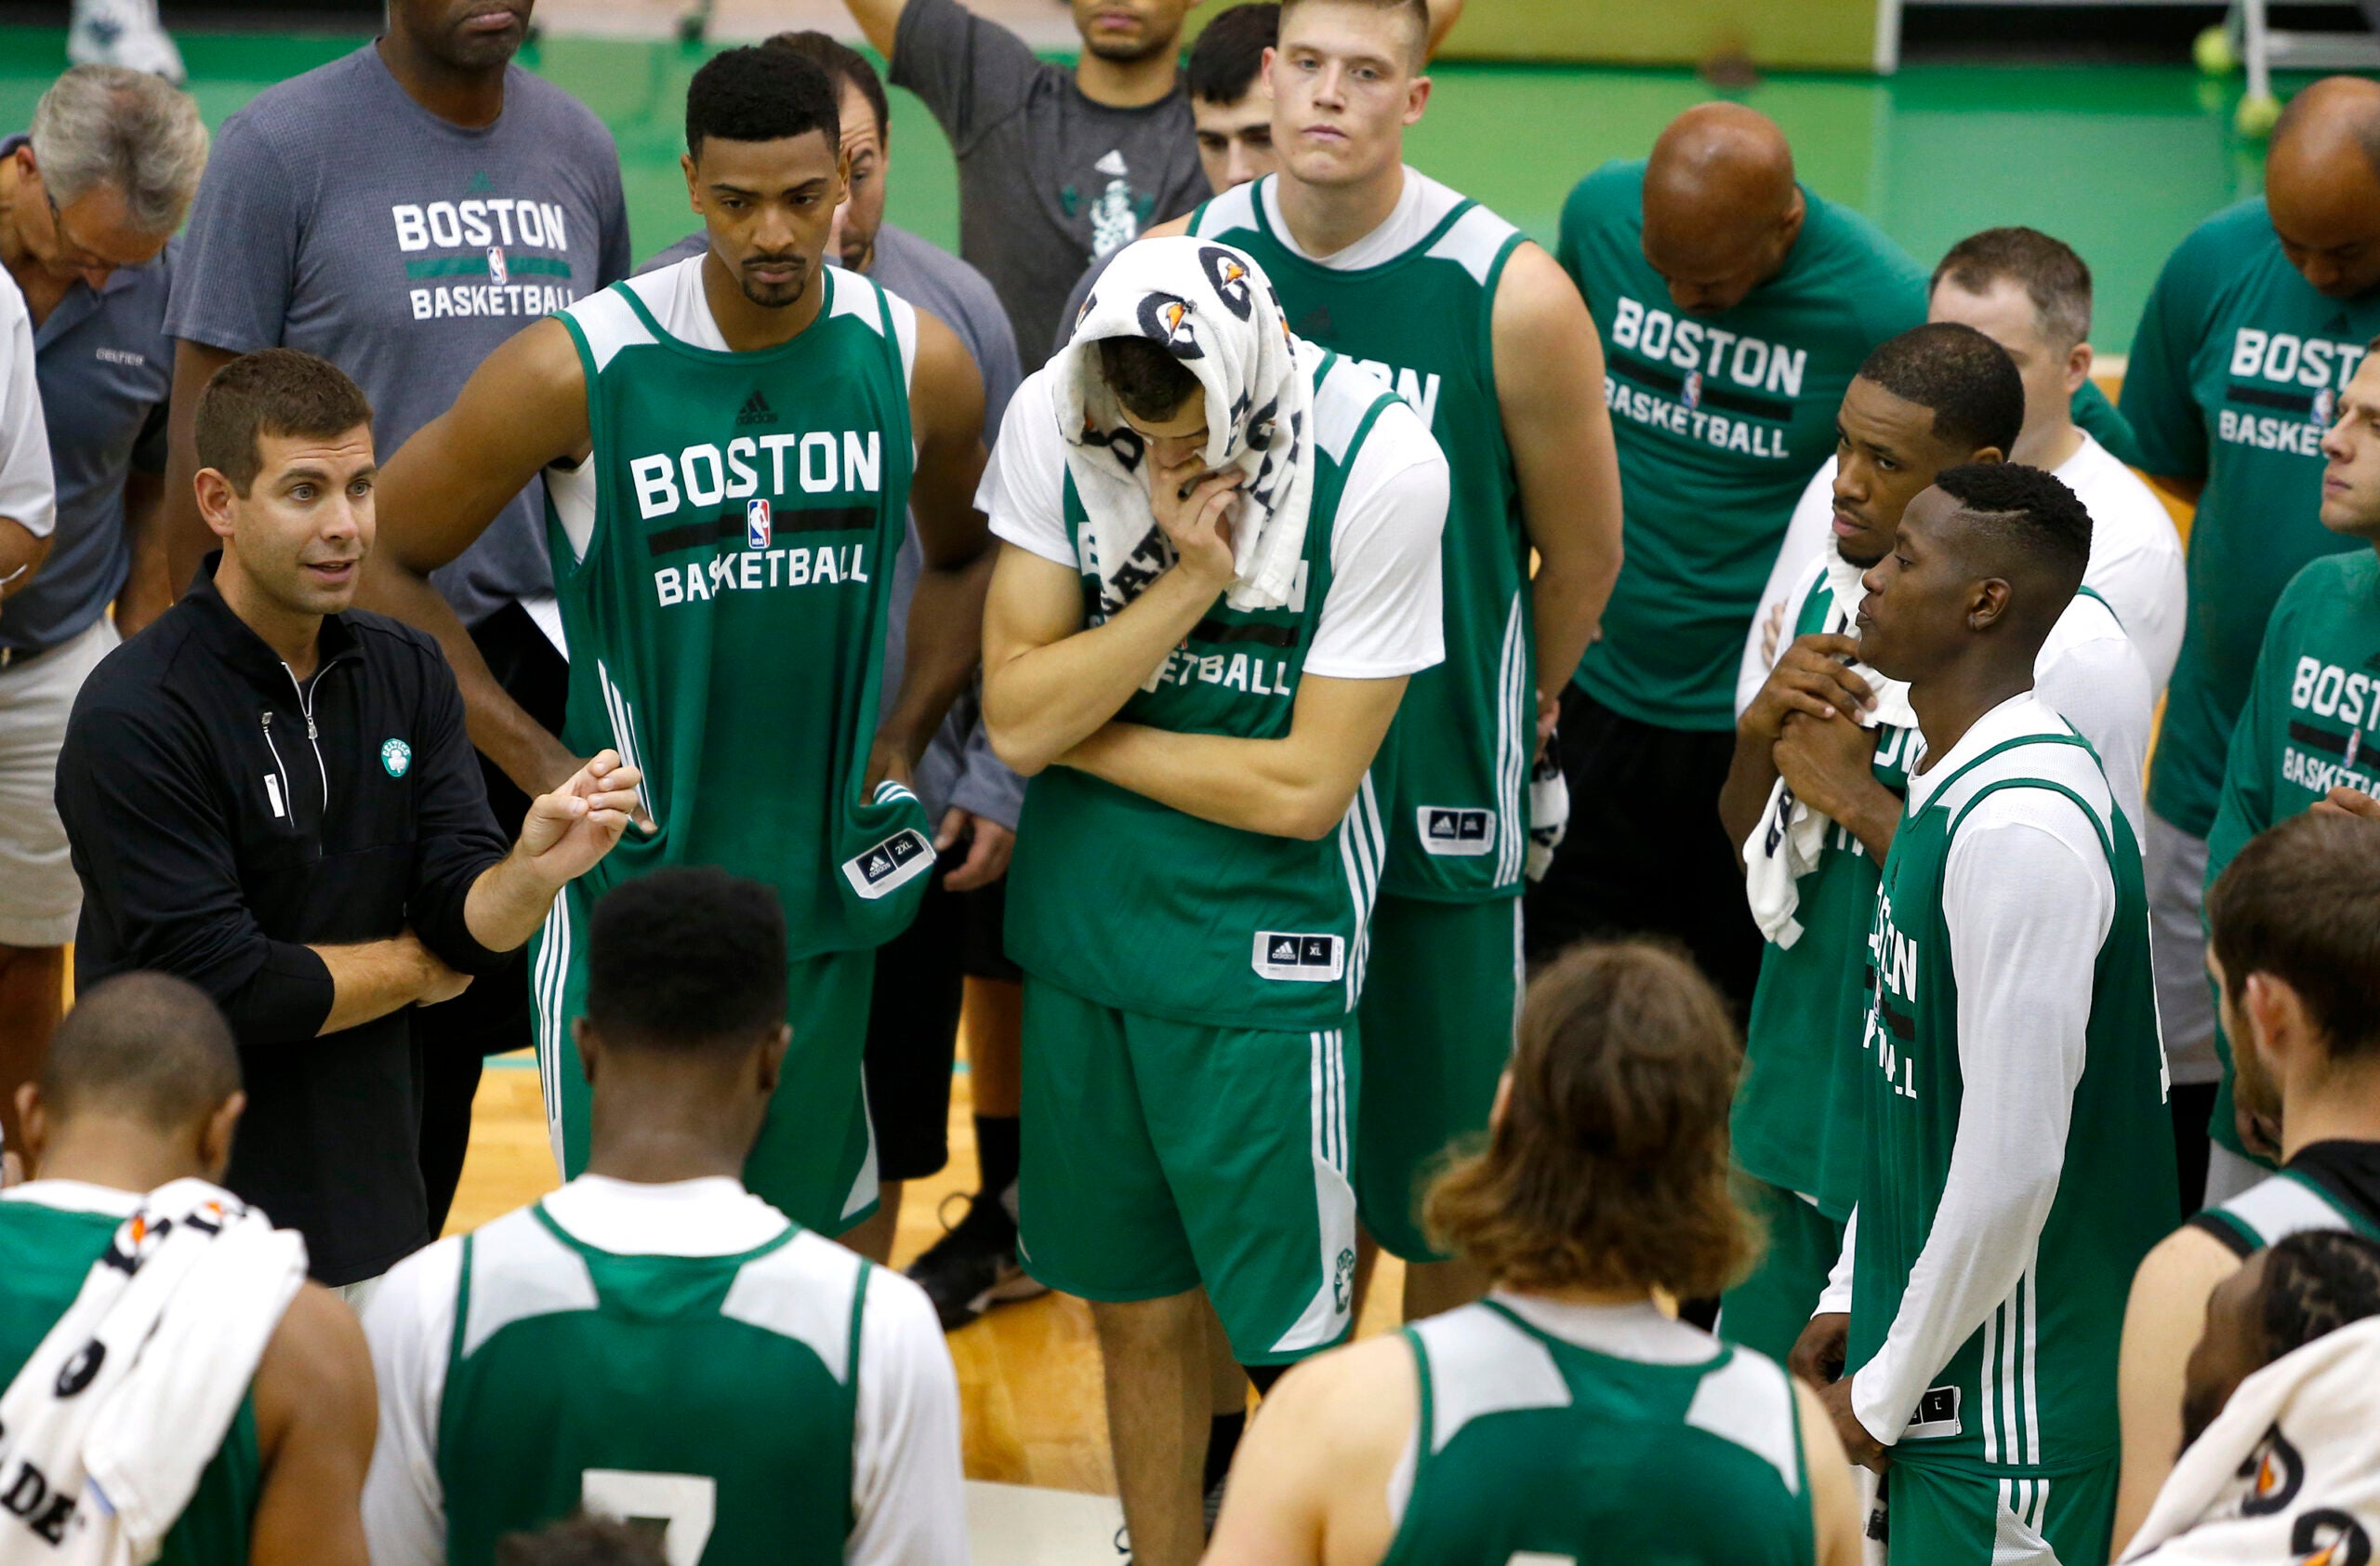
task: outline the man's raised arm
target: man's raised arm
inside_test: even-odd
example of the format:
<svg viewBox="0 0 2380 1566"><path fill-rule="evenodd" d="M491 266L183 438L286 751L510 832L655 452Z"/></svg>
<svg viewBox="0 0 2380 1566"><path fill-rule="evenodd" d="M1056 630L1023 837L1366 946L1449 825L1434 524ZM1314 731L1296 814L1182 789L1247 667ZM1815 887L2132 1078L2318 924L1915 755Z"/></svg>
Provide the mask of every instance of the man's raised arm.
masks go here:
<svg viewBox="0 0 2380 1566"><path fill-rule="evenodd" d="M469 732L474 744L532 797L553 791L572 776L581 763L500 686L458 617L429 580L430 573L461 555L510 500L549 464L586 455L590 442L584 375L567 327L551 318L533 324L497 349L474 373L449 411L416 432L380 470L377 487L378 537L367 559L358 605L390 615L435 636L465 697Z"/></svg>

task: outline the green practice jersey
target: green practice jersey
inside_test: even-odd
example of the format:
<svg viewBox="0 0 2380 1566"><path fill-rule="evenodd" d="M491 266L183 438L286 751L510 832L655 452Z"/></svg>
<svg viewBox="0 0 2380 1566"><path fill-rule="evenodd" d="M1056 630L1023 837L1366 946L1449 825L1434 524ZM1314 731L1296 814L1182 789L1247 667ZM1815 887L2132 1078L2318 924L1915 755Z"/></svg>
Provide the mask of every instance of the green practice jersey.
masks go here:
<svg viewBox="0 0 2380 1566"><path fill-rule="evenodd" d="M1384 746L1341 825L1317 842L1276 836L1213 823L1066 766L1049 767L1028 782L1010 877L1006 935L1009 954L1034 975L1086 999L1128 1012L1220 1027L1287 1029L1338 1027L1360 997L1369 918L1386 835L1382 812L1395 761ZM1333 541L1347 472L1395 397L1346 359L1325 354L1314 376L1315 483L1303 554L1302 591L1280 610L1237 611L1222 597L1117 717L1165 730L1260 739L1286 737L1292 723L1295 694L1334 585ZM1087 563L1086 513L1069 472L1062 489L1065 535L1078 563ZM1096 623L1099 579L1082 576L1085 626Z"/></svg>
<svg viewBox="0 0 2380 1566"><path fill-rule="evenodd" d="M611 746L645 773L641 794L660 830L630 832L586 879L587 896L665 865L712 864L773 883L784 900L791 958L878 946L907 924L934 858L921 809L907 790L888 782L865 803L859 795L876 723L892 564L904 538L913 452L906 366L914 353L915 312L855 272L825 268L815 283L826 295L815 322L791 341L765 352L730 352L694 345L664 329L651 302L699 279L700 258L582 299L563 313L584 368L594 455L574 473L549 472L549 535L572 671L563 741L582 756Z"/></svg>
<svg viewBox="0 0 2380 1566"><path fill-rule="evenodd" d="M2189 615L2150 772L2149 803L2157 816L2195 837L2208 834L2216 814L2230 733L2243 703L2268 618L2284 586L2314 557L2362 547L2322 527L2319 519L2321 435L2371 338L2380 331L2380 289L2347 301L2316 292L2288 262L2259 198L2202 221L2170 257L2151 291L2132 350L2121 400L2147 471L2204 483L2188 543Z"/></svg>
<svg viewBox="0 0 2380 1566"><path fill-rule="evenodd" d="M1746 1348L1724 1346L1646 1307L1563 1311L1583 1320L1557 1335L1494 1297L1404 1329L1415 1358L1420 1397L1410 1483L1383 1566L1558 1566L1656 1562L1670 1566L1805 1566L1816 1558L1812 1511L1792 1384L1775 1361Z"/></svg>
<svg viewBox="0 0 2380 1566"><path fill-rule="evenodd" d="M120 1211L95 1211L78 1200L87 1189L60 1182L36 1182L0 1195L0 1388L12 1381L76 1298L87 1276L139 1201L128 1197ZM219 1448L201 1474L195 1492L165 1540L159 1566L247 1566L250 1530L260 1490L261 1468L252 1397L244 1397ZM22 1514L42 1505L38 1477L13 1470L0 1475L0 1504Z"/></svg>
<svg viewBox="0 0 2380 1566"><path fill-rule="evenodd" d="M2380 1241L2380 1215L2359 1207L2304 1173L2286 1168L2231 1199L2193 1217L2191 1224L2209 1232L2244 1256L2296 1233L2314 1231L2349 1231Z"/></svg>
<svg viewBox="0 0 2380 1566"><path fill-rule="evenodd" d="M1855 1049L1873 979L1865 963L1865 947L1882 870L1857 837L1840 824L1829 823L1818 863L1796 882L1801 936L1791 948L1767 942L1747 1026L1745 1061L1731 1116L1731 1137L1737 1163L1762 1180L1813 1198L1830 1219L1844 1221L1858 1199L1861 1144L1858 1126L1866 1064ZM1822 564L1814 577L1790 635L1847 634L1858 604L1840 602ZM1879 723L1873 770L1878 781L1897 795L1906 793L1908 766L1923 753L1923 739L1915 728Z"/></svg>
<svg viewBox="0 0 2380 1566"><path fill-rule="evenodd" d="M739 1255L611 1254L577 1241L537 1206L515 1211L465 1238L437 1423L436 1467L446 1515L446 1559L454 1566L490 1566L498 1538L585 1510L665 1524L671 1566L841 1562L853 1520L853 1451L861 1318L871 1265L798 1228Z"/></svg>
<svg viewBox="0 0 2380 1566"><path fill-rule="evenodd" d="M1272 177L1216 196L1192 215L1191 232L1246 250L1270 277L1294 333L1361 363L1399 392L1430 429L1448 462L1452 484L1443 538L1445 662L1413 676L1382 754L1394 758L1395 786L1381 794L1391 843L1382 890L1397 896L1461 901L1519 895L1527 849L1526 776L1535 745L1533 639L1527 587L1529 549L1496 388L1490 317L1504 267L1524 236L1490 211L1407 169L1407 199L1386 227L1407 221L1411 241L1358 267L1312 261L1283 237ZM1352 248L1373 249L1378 234Z"/></svg>
<svg viewBox="0 0 2380 1566"><path fill-rule="evenodd" d="M1937 1368L1900 1367L1929 1377L1893 1451L1895 1462L2056 1472L2090 1466L2117 1451L2116 1357L2130 1281L2140 1258L2174 1227L2175 1180L2150 966L2140 850L2087 744L2069 733L2029 732L1992 746L1943 777L1901 821L1884 871L1868 954L1877 980L1863 1029L1865 1153L1858 1211L1848 1367L1858 1371L1884 1347L1944 1207L1955 1145L1969 1135L1999 1146L2014 1130L1987 1123L1961 1130L1966 1107L1960 1042L1961 990L1945 909L1953 843L1972 811L2003 790L2043 791L2069 799L2092 824L2115 889L2111 921L2094 964L2082 1062L2048 1214L2028 1254L1964 1256L1967 1266L2016 1264L2019 1281ZM1968 975L1979 986L2022 983L2022 975ZM1928 1286L1950 1288L1937 1254Z"/></svg>
<svg viewBox="0 0 2380 1566"><path fill-rule="evenodd" d="M2295 573L2273 609L2230 740L2217 812L2208 837L2207 887L2214 883L2251 838L2323 799L2334 786L2380 794L2380 554L2345 539L2354 551L2318 559ZM2233 1118L2231 1051L2218 1023L2216 1042L2224 1073L2209 1128L2218 1143L2244 1157Z"/></svg>
<svg viewBox="0 0 2380 1566"><path fill-rule="evenodd" d="M1642 253L1644 160L1608 163L1581 180L1564 205L1557 258L1583 293L1605 344L1606 384L1624 494L1624 562L1596 644L1589 648L1575 678L1601 704L1641 722L1681 730L1724 731L1733 727L1732 689L1748 627L1802 488L1835 445L1835 417L1848 382L1874 346L1925 320L1925 273L1866 218L1805 190L1807 217L1783 269L1731 310L1708 318L1682 313Z"/></svg>

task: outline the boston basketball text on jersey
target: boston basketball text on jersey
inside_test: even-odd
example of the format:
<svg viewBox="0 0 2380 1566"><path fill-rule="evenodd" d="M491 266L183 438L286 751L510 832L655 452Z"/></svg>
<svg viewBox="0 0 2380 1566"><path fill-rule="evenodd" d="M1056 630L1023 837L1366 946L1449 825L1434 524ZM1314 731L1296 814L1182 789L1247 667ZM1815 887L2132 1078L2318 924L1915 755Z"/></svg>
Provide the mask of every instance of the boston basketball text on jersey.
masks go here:
<svg viewBox="0 0 2380 1566"><path fill-rule="evenodd" d="M2319 794L2335 787L2347 787L2367 794L2380 793L2380 779L2356 764L2364 756L2368 735L2380 731L2380 678L2366 672L2350 672L2338 665L2306 655L2297 660L2291 683L2290 698L2292 709L2344 722L2347 726L2343 735L2300 721L2290 722L2281 769L2284 780Z"/></svg>
<svg viewBox="0 0 2380 1566"><path fill-rule="evenodd" d="M687 509L735 505L720 522L656 531L648 541L654 553L741 537L744 545L684 565L661 565L654 571L656 600L662 606L711 598L727 591L870 581L866 543L798 548L775 543L776 532L866 526L846 509L777 511L774 504L793 490L802 494L879 493L882 486L881 431L872 430L773 433L689 445L673 457L664 452L637 458L628 464L641 520L674 517ZM761 467L768 471L769 493L761 495Z"/></svg>
<svg viewBox="0 0 2380 1566"><path fill-rule="evenodd" d="M2320 438L2335 413L2337 392L2346 387L2365 352L2364 344L2242 326L2236 329L2228 369L2231 379L2228 400L2271 412L2261 413L2226 407L2219 412L2218 431L2223 441L2319 457Z"/></svg>
<svg viewBox="0 0 2380 1566"><path fill-rule="evenodd" d="M408 289L412 317L417 320L446 316L538 317L567 307L577 296L570 285L569 246L564 209L560 203L490 195L479 199L393 204L390 210L408 282L425 285ZM522 247L555 254L521 254Z"/></svg>
<svg viewBox="0 0 2380 1566"><path fill-rule="evenodd" d="M1606 401L1615 413L1639 423L1659 426L1723 449L1784 459L1784 430L1805 378L1809 351L1787 347L1686 318L1623 295L1618 299L1609 339L1610 373L1606 376ZM1742 417L1706 410L1705 403Z"/></svg>

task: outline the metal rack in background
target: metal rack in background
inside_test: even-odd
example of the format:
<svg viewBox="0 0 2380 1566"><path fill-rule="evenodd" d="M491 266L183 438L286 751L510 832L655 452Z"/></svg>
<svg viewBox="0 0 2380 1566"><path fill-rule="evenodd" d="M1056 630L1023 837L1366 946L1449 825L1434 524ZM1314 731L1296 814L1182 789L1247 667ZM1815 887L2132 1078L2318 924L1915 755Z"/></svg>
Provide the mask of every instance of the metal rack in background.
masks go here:
<svg viewBox="0 0 2380 1566"><path fill-rule="evenodd" d="M2380 71L2380 0L2359 0L2359 7L2373 30L2362 33L2308 32L2276 29L2269 24L2268 0L2234 0L2224 23L2208 29L2197 38L2194 53L2202 71L2220 76L2244 65L2247 87L2234 115L2237 127L2242 135L2260 138L2269 133L2280 115L2281 105L2272 89L2271 73L2275 69L2312 71Z"/></svg>

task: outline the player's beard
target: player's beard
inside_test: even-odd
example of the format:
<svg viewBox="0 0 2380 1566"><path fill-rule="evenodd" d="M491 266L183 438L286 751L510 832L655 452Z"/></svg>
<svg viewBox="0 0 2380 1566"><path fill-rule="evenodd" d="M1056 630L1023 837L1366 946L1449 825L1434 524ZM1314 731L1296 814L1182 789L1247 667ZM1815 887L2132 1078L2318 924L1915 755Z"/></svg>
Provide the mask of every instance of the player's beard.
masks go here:
<svg viewBox="0 0 2380 1566"><path fill-rule="evenodd" d="M806 265L800 265L794 281L779 290L766 290L757 287L750 279L748 272L743 267L737 268L738 287L749 301L764 309L788 308L800 302L806 294L813 269ZM764 258L773 261L778 258Z"/></svg>

